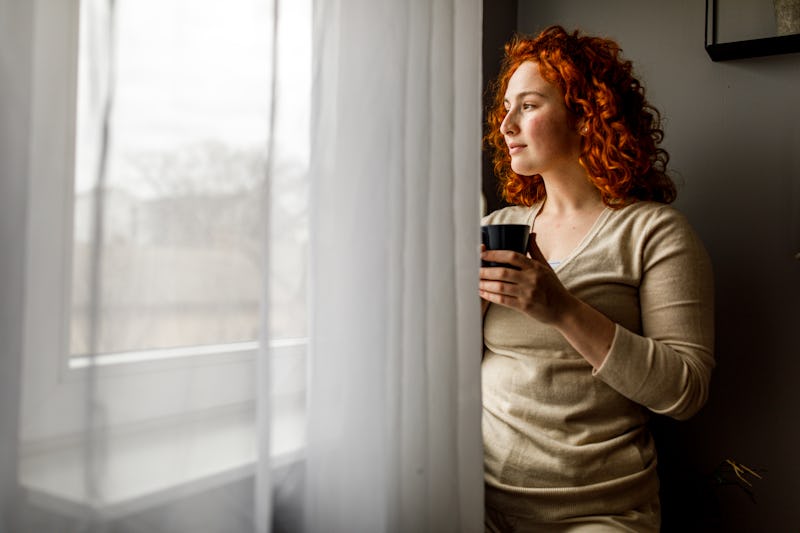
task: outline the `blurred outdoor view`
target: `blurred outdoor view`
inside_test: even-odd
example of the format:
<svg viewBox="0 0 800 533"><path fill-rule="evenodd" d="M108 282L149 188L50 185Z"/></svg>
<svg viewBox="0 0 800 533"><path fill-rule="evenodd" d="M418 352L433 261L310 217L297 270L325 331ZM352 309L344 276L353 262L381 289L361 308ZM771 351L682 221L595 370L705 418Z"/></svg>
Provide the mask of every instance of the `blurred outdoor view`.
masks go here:
<svg viewBox="0 0 800 533"><path fill-rule="evenodd" d="M266 195L269 136L271 20L268 3L260 0L117 0L114 56L110 59L114 72L106 170L101 205L96 204L101 123L99 111L102 38L98 37L96 16L82 12L79 69L77 147L73 236L70 354L85 355L91 348L91 294L96 289L95 354L109 354L167 348L257 341L260 332L260 301L267 278L272 307L282 310L270 316L271 339L305 338L305 294L307 227L306 184L308 145L301 128L288 138L277 132L272 162L274 181ZM291 75L280 78L302 82L309 64L279 58L279 67ZM290 109L293 97L308 98L297 86L277 86L276 91ZM266 278L263 231L269 227L271 243L269 274ZM300 56L311 54L309 44L299 48ZM102 241L95 247L98 220ZM279 125L284 111L278 110L276 121ZM289 11L287 18L304 15ZM308 113L300 109L300 121Z"/></svg>

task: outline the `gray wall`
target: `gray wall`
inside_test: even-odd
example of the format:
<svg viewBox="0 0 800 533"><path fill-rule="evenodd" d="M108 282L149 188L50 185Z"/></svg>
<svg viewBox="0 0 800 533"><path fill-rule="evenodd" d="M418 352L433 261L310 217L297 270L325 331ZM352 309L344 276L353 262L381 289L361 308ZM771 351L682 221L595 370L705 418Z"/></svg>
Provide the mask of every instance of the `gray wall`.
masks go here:
<svg viewBox="0 0 800 533"><path fill-rule="evenodd" d="M620 42L625 55L633 61L652 101L665 117L665 147L671 155L671 167L679 184L678 206L689 218L705 242L714 262L717 294L717 367L712 384L712 395L706 408L691 421L673 427L672 444L686 449L686 456L673 453L684 473L672 481L674 490L693 496L684 503L704 506L701 511L713 511L715 497L719 500L720 531L798 531L800 527L800 385L800 261L794 257L800 250L800 53L715 63L704 52L704 2L697 0L555 0L547 1L519 0L517 27L522 33L535 33L552 23L610 37ZM727 457L766 471L764 479L754 483L755 504L737 486L711 486L710 493L703 493L705 476Z"/></svg>

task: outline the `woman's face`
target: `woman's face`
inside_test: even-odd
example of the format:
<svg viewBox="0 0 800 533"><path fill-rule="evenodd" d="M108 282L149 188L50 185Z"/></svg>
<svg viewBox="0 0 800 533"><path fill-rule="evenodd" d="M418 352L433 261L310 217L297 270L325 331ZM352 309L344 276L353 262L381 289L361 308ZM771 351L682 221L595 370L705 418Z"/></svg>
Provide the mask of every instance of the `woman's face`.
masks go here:
<svg viewBox="0 0 800 533"><path fill-rule="evenodd" d="M553 173L570 171L577 165L580 154L580 137L576 130L576 126L564 104L563 97L558 89L540 76L538 64L530 61L521 64L510 78L504 98L507 113L501 125L501 131L509 148L512 169L516 174L528 176L538 174L545 176Z"/></svg>

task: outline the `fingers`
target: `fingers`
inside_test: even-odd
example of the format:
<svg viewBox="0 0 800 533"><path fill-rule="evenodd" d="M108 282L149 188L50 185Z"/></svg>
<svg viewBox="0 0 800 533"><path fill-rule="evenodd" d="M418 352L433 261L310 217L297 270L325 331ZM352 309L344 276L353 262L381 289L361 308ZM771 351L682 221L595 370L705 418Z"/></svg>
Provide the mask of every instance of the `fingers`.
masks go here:
<svg viewBox="0 0 800 533"><path fill-rule="evenodd" d="M520 269L530 266L530 259L526 256L516 252L505 250L486 250L481 252L481 259L486 261L511 265Z"/></svg>
<svg viewBox="0 0 800 533"><path fill-rule="evenodd" d="M500 304L506 306L519 308L521 305L518 296L512 293L508 292L508 288L514 285L502 284L498 283L498 286L495 291L490 289L491 285L486 285L482 282L479 290L479 294L482 299L488 302Z"/></svg>
<svg viewBox="0 0 800 533"><path fill-rule="evenodd" d="M479 286L479 290L483 293L516 297L520 297L525 292L519 284L511 283L503 281L489 280L481 280Z"/></svg>

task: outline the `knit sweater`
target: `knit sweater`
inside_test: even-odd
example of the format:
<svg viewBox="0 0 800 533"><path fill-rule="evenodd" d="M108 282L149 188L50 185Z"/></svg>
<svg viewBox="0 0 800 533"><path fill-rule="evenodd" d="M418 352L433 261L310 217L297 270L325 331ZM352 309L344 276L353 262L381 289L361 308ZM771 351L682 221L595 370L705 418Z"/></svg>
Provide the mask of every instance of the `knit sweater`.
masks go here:
<svg viewBox="0 0 800 533"><path fill-rule="evenodd" d="M618 210L606 208L574 251L554 268L561 282L574 295L617 323L613 343L601 367L594 369L555 329L515 310L492 304L485 315L482 375L486 497L487 505L506 514L536 521L556 521L580 516L622 513L658 500L655 447L646 425L650 411L685 420L699 410L706 400L713 365L713 282L710 262L704 248L684 217L671 206L650 202L638 202ZM531 225L541 205L532 208L509 207L486 216L482 223L522 223Z"/></svg>

